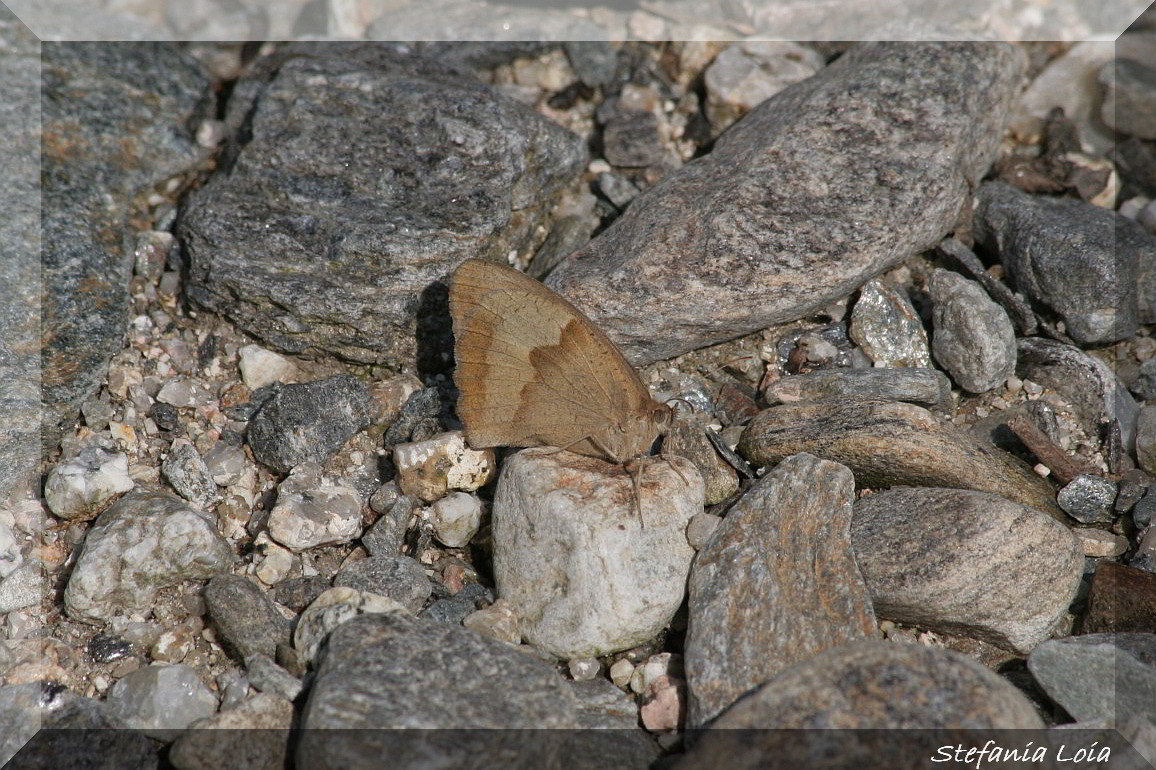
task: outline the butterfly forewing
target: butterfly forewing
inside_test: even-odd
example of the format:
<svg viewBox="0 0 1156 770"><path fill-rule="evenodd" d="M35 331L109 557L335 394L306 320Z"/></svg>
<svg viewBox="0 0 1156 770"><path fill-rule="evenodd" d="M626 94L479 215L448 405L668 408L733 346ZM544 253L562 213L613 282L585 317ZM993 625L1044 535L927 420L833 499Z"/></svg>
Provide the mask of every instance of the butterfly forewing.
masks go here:
<svg viewBox="0 0 1156 770"><path fill-rule="evenodd" d="M613 426L628 424L630 416L653 405L645 386L612 342L574 307L536 281L510 268L479 260L467 260L452 276L449 304L455 331L456 382L461 393L458 410L473 446L567 446L584 454L603 455L596 444L581 439L602 435Z"/></svg>

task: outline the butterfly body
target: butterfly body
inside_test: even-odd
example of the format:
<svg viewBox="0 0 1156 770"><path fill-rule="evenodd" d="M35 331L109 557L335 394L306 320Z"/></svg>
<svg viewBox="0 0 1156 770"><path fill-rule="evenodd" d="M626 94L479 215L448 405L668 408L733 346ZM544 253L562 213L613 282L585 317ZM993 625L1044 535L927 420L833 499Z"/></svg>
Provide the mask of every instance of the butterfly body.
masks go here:
<svg viewBox="0 0 1156 770"><path fill-rule="evenodd" d="M620 464L649 453L655 440L666 431L673 414L669 407L654 401L632 367L610 340L574 306L538 282L513 269L487 261L468 259L453 274L450 287L450 308L455 333L456 383L460 392L458 408L469 443L476 448L495 446L553 446Z"/></svg>

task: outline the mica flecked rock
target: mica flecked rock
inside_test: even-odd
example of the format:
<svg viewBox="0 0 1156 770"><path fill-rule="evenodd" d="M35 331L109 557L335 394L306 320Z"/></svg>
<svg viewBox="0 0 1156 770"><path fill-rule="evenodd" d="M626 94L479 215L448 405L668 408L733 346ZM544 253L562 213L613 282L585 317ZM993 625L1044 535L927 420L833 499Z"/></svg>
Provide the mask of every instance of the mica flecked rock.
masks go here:
<svg viewBox="0 0 1156 770"><path fill-rule="evenodd" d="M680 457L648 458L641 476L639 500L635 500L632 475L627 469L593 458L551 449L526 449L508 459L499 480L492 507L493 568L499 597L506 600L519 618L524 641L563 659L600 656L633 647L652 638L668 624L681 604L694 551L686 539L686 525L703 507L703 481L692 463Z"/></svg>
<svg viewBox="0 0 1156 770"><path fill-rule="evenodd" d="M710 720L744 693L818 651L856 639L878 635L869 595L852 552L850 532L855 482L849 470L838 464L802 454L786 459L749 489L729 512L696 559L689 581L689 622L684 665L690 689L689 723L698 726Z"/></svg>
<svg viewBox="0 0 1156 770"><path fill-rule="evenodd" d="M992 493L1044 512L1064 522L1066 517L1056 502L1053 487L1012 456L972 436L914 404L867 398L843 398L775 406L762 412L753 419L739 441L738 452L755 465L772 465L795 453L805 452L846 465L855 475L856 483L865 487L917 486L959 488Z"/></svg>

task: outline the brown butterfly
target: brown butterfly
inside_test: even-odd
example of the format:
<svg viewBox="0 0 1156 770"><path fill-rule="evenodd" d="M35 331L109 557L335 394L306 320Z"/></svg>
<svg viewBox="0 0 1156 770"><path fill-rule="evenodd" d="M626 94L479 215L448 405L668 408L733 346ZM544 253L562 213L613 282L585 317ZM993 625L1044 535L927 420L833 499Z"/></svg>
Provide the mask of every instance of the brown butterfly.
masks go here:
<svg viewBox="0 0 1156 770"><path fill-rule="evenodd" d="M476 448L499 446L551 446L620 464L647 455L656 439L667 431L673 416L670 407L654 400L628 361L602 331L570 303L535 280L511 268L488 261L468 259L451 276L449 303L455 332L456 382L460 392L458 408L469 443Z"/></svg>

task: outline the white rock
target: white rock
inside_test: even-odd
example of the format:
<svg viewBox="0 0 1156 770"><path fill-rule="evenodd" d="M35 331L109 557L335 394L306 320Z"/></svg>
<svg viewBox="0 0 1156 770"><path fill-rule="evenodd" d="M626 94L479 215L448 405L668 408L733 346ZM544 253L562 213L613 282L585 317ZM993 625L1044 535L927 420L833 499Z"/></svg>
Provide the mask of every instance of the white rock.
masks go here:
<svg viewBox="0 0 1156 770"><path fill-rule="evenodd" d="M632 680L635 667L628 659L622 658L610 666L609 673L611 681L619 688L625 688Z"/></svg>
<svg viewBox="0 0 1156 770"><path fill-rule="evenodd" d="M290 383L297 382L299 371L295 363L285 357L256 345L248 345L238 349L239 367L242 379L246 386L254 390L274 382Z"/></svg>
<svg viewBox="0 0 1156 770"><path fill-rule="evenodd" d="M635 500L632 477L626 470L600 460L550 449L527 449L508 459L499 480L492 511L494 569L499 597L509 601L520 619L525 641L563 659L600 656L639 645L666 627L682 601L693 552L684 532L691 517L703 509L704 485L694 465L683 458L651 459L646 464L641 486L641 521Z"/></svg>
<svg viewBox="0 0 1156 770"><path fill-rule="evenodd" d="M825 66L823 59L813 48L792 42L778 41L743 41L734 43L720 53L703 75L707 96L706 115L716 135L748 111L790 85L811 77Z"/></svg>
<svg viewBox="0 0 1156 770"><path fill-rule="evenodd" d="M185 378L177 378L166 383L157 394L156 398L158 402L180 408L197 406L200 402L202 397L207 394L202 388L198 388L197 383Z"/></svg>
<svg viewBox="0 0 1156 770"><path fill-rule="evenodd" d="M633 670L629 684L632 691L638 694L643 694L660 677L669 675L679 677L683 676L682 657L668 652L664 652L652 656Z"/></svg>
<svg viewBox="0 0 1156 770"><path fill-rule="evenodd" d="M575 681L586 681L594 679L598 674L600 670L600 665L596 658L579 658L568 661L568 668L572 678Z"/></svg>
<svg viewBox="0 0 1156 770"><path fill-rule="evenodd" d="M10 527L0 523L0 578L6 577L23 564L23 557L19 543Z"/></svg>
<svg viewBox="0 0 1156 770"><path fill-rule="evenodd" d="M331 631L351 618L364 614L398 612L409 613L399 602L383 596L347 587L335 587L325 591L308 606L299 618L293 637L293 645L302 657L303 662L312 662L321 644Z"/></svg>
<svg viewBox="0 0 1156 770"><path fill-rule="evenodd" d="M204 461L214 482L221 486L230 486L240 482L245 473L247 467L247 459L243 448L225 441L217 441L204 456Z"/></svg>
<svg viewBox="0 0 1156 770"><path fill-rule="evenodd" d="M293 565L293 555L291 551L267 539L264 544L264 557L256 567L255 574L264 584L271 586L277 584L287 576Z"/></svg>
<svg viewBox="0 0 1156 770"><path fill-rule="evenodd" d="M73 618L89 621L105 621L115 616L151 608L158 590L187 580L206 579L230 567L233 559L232 549L216 531L212 518L174 496L138 491L121 499L101 515L87 535L64 594L65 608Z"/></svg>
<svg viewBox="0 0 1156 770"><path fill-rule="evenodd" d="M453 431L440 434L426 441L403 443L394 447L393 457L398 476L398 483L403 493L415 496L426 502L431 502L444 496L449 490L474 491L488 483L494 471L495 463L493 449L475 450L469 448L461 431Z"/></svg>
<svg viewBox="0 0 1156 770"><path fill-rule="evenodd" d="M474 496L463 492L454 492L433 503L430 509L430 521L437 539L447 547L460 548L468 544L480 527L482 515L482 505L480 500Z"/></svg>
<svg viewBox="0 0 1156 770"><path fill-rule="evenodd" d="M337 484L321 475L319 465L306 463L295 468L279 486L277 501L268 518L267 526L270 537L293 551L301 551L318 545L349 542L360 534L362 527L360 494L350 487Z"/></svg>
<svg viewBox="0 0 1156 770"><path fill-rule="evenodd" d="M159 740L170 741L192 722L210 715L216 710L217 700L192 667L185 665L153 665L130 673L113 685L108 694L106 705L110 713L127 727Z"/></svg>
<svg viewBox="0 0 1156 770"><path fill-rule="evenodd" d="M94 517L116 496L132 489L134 484L128 472L128 459L126 455L113 452L98 446L90 446L80 451L78 455L57 465L48 475L44 491L45 502L53 513L60 518L72 520L86 520Z"/></svg>

